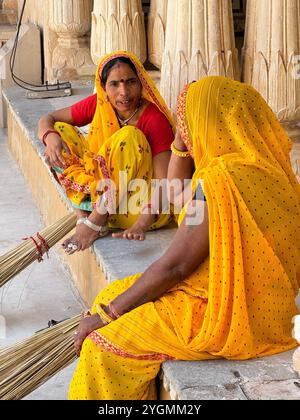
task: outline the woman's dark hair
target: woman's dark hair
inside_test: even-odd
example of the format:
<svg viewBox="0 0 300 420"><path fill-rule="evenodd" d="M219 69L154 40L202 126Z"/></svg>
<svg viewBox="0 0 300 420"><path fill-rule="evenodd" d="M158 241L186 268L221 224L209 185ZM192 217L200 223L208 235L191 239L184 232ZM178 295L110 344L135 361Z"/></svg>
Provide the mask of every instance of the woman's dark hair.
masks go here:
<svg viewBox="0 0 300 420"><path fill-rule="evenodd" d="M104 88L106 86L107 80L112 69L116 64L120 63L124 63L129 65L136 75L138 75L137 72L136 68L132 61L129 58L125 57L120 57L113 59L107 63L104 67L102 71L101 78L101 83Z"/></svg>

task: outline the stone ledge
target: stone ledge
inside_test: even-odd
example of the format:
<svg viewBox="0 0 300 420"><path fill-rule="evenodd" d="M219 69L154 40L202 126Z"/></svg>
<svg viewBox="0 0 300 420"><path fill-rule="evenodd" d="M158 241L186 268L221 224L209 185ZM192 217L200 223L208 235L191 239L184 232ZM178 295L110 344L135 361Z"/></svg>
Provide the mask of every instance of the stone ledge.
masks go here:
<svg viewBox="0 0 300 420"><path fill-rule="evenodd" d="M269 357L244 361L232 361L220 359L195 362L185 361L172 361L164 362L162 368L162 386L164 390L162 393L163 399L184 400L294 400L300 400L300 379L298 374L293 370L292 363L292 358L294 350Z"/></svg>

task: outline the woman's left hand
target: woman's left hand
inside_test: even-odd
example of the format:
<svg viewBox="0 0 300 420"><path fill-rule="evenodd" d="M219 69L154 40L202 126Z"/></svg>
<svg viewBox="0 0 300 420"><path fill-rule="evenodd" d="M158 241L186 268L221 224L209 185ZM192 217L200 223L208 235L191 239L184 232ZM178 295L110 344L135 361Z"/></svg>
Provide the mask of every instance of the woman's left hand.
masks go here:
<svg viewBox="0 0 300 420"><path fill-rule="evenodd" d="M80 322L79 326L74 334L74 344L76 353L79 358L81 350L81 349L83 342L85 339L91 332L104 326L103 322L98 314L94 314L83 318Z"/></svg>
<svg viewBox="0 0 300 420"><path fill-rule="evenodd" d="M136 224L133 225L133 226L129 228L122 232L114 233L112 235L113 238L121 238L130 240L134 240L143 241L145 238L145 230L140 225Z"/></svg>

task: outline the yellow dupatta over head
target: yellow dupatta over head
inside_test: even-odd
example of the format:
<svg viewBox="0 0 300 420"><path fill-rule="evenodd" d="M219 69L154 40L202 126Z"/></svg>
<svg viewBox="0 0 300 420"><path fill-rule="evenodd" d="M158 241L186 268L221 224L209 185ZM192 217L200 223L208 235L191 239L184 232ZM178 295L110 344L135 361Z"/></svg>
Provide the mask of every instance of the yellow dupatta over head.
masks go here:
<svg viewBox="0 0 300 420"><path fill-rule="evenodd" d="M222 77L208 77L198 82L190 84L179 97L177 111L179 128L183 139L194 160L196 169L193 178L194 189L198 180L204 181L204 190L209 210L210 236L210 252L207 308L202 327L193 344L193 348L202 349L219 356L245 358L279 352L295 346L295 342L291 337L291 319L297 312L295 300L300 284L300 186L292 170L289 157L291 142L272 111L260 95L250 86ZM193 284L193 275L189 281Z"/></svg>
<svg viewBox="0 0 300 420"><path fill-rule="evenodd" d="M161 112L167 117L175 132L175 126L170 111L151 78L138 58L132 53L124 51L116 51L104 57L100 62L96 71L95 84L97 95L97 106L92 123L91 124L87 139L90 151L97 154L104 142L114 134L120 127L116 115L112 106L107 99L106 93L101 83L101 75L105 66L114 59L122 57L128 58L134 65L143 88L142 92L142 96L150 102L156 105Z"/></svg>

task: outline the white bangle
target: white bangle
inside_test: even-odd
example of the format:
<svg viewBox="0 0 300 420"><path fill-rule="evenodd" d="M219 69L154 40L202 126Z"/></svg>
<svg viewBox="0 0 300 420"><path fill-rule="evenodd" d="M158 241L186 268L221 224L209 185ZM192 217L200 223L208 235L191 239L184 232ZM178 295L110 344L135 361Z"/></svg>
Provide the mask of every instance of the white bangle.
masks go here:
<svg viewBox="0 0 300 420"><path fill-rule="evenodd" d="M108 227L106 226L100 225L102 226L97 225L93 223L86 217L81 217L83 218L78 219L76 225L84 224L90 228L91 229L102 234L108 232Z"/></svg>

